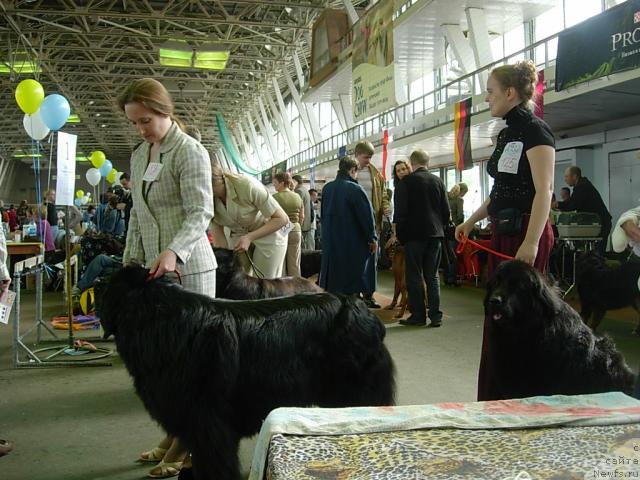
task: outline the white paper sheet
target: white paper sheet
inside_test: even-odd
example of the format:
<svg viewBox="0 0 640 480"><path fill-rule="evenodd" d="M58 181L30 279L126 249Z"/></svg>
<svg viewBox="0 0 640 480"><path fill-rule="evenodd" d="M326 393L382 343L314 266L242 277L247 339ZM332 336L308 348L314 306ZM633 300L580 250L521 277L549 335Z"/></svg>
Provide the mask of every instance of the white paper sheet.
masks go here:
<svg viewBox="0 0 640 480"><path fill-rule="evenodd" d="M63 205L72 206L74 201L75 177L75 163L76 153L77 135L68 134L63 132L58 132L57 161L56 200L56 205Z"/></svg>

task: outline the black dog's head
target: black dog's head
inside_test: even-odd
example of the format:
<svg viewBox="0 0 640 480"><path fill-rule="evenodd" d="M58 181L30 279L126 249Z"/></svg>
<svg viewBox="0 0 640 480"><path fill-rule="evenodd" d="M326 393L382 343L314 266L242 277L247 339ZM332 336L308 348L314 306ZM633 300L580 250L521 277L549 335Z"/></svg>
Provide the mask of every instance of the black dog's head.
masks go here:
<svg viewBox="0 0 640 480"><path fill-rule="evenodd" d="M611 269L606 263L605 259L598 251L588 251L590 252L585 252L579 255L576 262L576 274L578 278L587 275L597 275Z"/></svg>
<svg viewBox="0 0 640 480"><path fill-rule="evenodd" d="M216 270L216 279L217 287L222 291L230 282L234 274L243 269L237 254L233 250L219 247L213 247L213 250L218 266Z"/></svg>
<svg viewBox="0 0 640 480"><path fill-rule="evenodd" d="M137 312L136 307L136 303L145 292L151 283L161 283L167 285L174 285L174 280L167 275L155 280L150 280L149 275L149 270L143 267L131 265L124 268L114 273L106 284L100 296L100 319L104 332L105 339L112 335L117 335L118 331L118 319L122 317L122 313L124 310Z"/></svg>
<svg viewBox="0 0 640 480"><path fill-rule="evenodd" d="M561 308L562 300L555 287L549 284L546 278L538 271L524 262L514 260L501 263L496 270L487 288L484 304L485 308L485 316L492 325L501 329L517 331L523 333L539 330L544 327L546 319L552 319Z"/></svg>
<svg viewBox="0 0 640 480"><path fill-rule="evenodd" d="M118 328L117 321L119 317L118 312L122 308L124 303L130 301L132 292L138 290L148 282L149 270L140 266L127 266L113 274L101 296L100 317L105 339L112 335L117 335Z"/></svg>

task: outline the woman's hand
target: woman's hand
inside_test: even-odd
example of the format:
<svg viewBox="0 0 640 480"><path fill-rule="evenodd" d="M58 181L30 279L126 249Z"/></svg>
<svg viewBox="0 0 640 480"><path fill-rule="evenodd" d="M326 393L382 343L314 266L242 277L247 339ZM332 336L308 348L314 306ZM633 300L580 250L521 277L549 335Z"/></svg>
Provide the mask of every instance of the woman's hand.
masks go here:
<svg viewBox="0 0 640 480"><path fill-rule="evenodd" d="M397 237L394 235L392 235L388 240L385 245L385 249L387 249L393 245L397 240Z"/></svg>
<svg viewBox="0 0 640 480"><path fill-rule="evenodd" d="M154 262L150 270L150 277L154 279L159 278L168 272L176 272L176 264L177 258L176 253L168 249L161 252Z"/></svg>
<svg viewBox="0 0 640 480"><path fill-rule="evenodd" d="M629 239L637 243L640 243L640 229L633 220L630 219L622 224L621 227L627 235Z"/></svg>
<svg viewBox="0 0 640 480"><path fill-rule="evenodd" d="M537 255L538 249L538 245L526 242L523 242L519 248L516 254L515 259L520 260L532 266L533 266Z"/></svg>
<svg viewBox="0 0 640 480"><path fill-rule="evenodd" d="M234 249L234 252L245 252L249 250L251 243L251 239L247 236L249 235L245 235L241 237L240 237Z"/></svg>
<svg viewBox="0 0 640 480"><path fill-rule="evenodd" d="M11 279L9 277L8 279L0 281L0 301L4 299L8 291L9 287L11 283Z"/></svg>
<svg viewBox="0 0 640 480"><path fill-rule="evenodd" d="M469 234L472 230L474 225L472 224L468 224L467 222L463 222L463 223L457 226L454 233L454 237L456 241L461 242L463 241L463 237L468 239Z"/></svg>

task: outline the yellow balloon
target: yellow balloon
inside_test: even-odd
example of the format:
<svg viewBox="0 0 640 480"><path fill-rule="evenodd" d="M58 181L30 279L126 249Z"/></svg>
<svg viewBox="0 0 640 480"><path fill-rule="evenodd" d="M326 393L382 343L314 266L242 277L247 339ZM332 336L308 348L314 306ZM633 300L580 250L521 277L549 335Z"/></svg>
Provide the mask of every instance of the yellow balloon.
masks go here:
<svg viewBox="0 0 640 480"><path fill-rule="evenodd" d="M76 193L76 198L82 198L84 195L84 191L82 190L77 190Z"/></svg>
<svg viewBox="0 0 640 480"><path fill-rule="evenodd" d="M41 84L35 80L31 79L25 79L18 84L15 93L16 100L21 110L27 114L33 114L38 111L39 108L44 99L44 90Z"/></svg>
<svg viewBox="0 0 640 480"><path fill-rule="evenodd" d="M112 168L112 169L106 177L107 182L112 183L114 183L116 179L117 174L117 170L114 168Z"/></svg>
<svg viewBox="0 0 640 480"><path fill-rule="evenodd" d="M94 167L99 169L106 160L106 157L103 151L93 151L90 157L90 161Z"/></svg>

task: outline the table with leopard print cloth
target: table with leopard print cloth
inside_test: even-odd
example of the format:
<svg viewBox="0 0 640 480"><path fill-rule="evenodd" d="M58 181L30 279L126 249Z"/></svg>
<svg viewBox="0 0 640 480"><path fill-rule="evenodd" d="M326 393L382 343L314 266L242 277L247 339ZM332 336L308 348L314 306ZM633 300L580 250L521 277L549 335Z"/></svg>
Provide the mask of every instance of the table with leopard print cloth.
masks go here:
<svg viewBox="0 0 640 480"><path fill-rule="evenodd" d="M465 480L490 479L494 480L537 479L640 478L640 402L620 393L594 395L541 397L518 400L378 408L326 409L277 409L266 421L259 439L250 479L291 480L331 479L336 480L375 479L394 480L430 479ZM260 455L259 448L266 444L269 448Z"/></svg>

